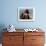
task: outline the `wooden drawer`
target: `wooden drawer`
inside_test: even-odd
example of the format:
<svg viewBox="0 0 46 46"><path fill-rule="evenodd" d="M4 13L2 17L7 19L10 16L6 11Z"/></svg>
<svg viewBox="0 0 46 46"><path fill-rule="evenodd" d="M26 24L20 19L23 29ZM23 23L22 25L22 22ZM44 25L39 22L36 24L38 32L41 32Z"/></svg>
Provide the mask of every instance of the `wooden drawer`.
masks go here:
<svg viewBox="0 0 46 46"><path fill-rule="evenodd" d="M24 42L26 42L26 43L30 41L31 43L32 41L31 42L32 38L33 37L26 36L28 37L24 37Z"/></svg>
<svg viewBox="0 0 46 46"><path fill-rule="evenodd" d="M4 43L1 45L6 46L12 46L10 45L15 46L23 46L23 42L14 42L16 43L12 42L13 43L8 42L10 43Z"/></svg>
<svg viewBox="0 0 46 46"><path fill-rule="evenodd" d="M32 44L43 44L44 42L44 36L32 36Z"/></svg>
<svg viewBox="0 0 46 46"><path fill-rule="evenodd" d="M44 44L31 44L31 46L44 46Z"/></svg>
<svg viewBox="0 0 46 46"><path fill-rule="evenodd" d="M43 32L26 32L25 31L24 36L32 36L30 35L34 36L32 35L37 36L35 35L39 36L43 35L43 37L45 33Z"/></svg>
<svg viewBox="0 0 46 46"><path fill-rule="evenodd" d="M4 36L3 39L3 43L7 43L6 44L10 43L14 43L19 41L19 42L23 41L23 36Z"/></svg>
<svg viewBox="0 0 46 46"><path fill-rule="evenodd" d="M23 32L4 32L3 35L6 36L23 36Z"/></svg>
<svg viewBox="0 0 46 46"><path fill-rule="evenodd" d="M28 36L24 36L24 46L31 46L32 42L32 39L31 41L32 37Z"/></svg>

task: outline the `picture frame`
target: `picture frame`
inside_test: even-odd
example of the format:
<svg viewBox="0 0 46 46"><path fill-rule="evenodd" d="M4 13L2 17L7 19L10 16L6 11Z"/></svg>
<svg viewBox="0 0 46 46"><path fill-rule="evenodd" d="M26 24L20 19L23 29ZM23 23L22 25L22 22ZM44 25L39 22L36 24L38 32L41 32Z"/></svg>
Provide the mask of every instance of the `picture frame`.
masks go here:
<svg viewBox="0 0 46 46"><path fill-rule="evenodd" d="M18 21L35 21L35 8L31 7L19 7L18 10Z"/></svg>

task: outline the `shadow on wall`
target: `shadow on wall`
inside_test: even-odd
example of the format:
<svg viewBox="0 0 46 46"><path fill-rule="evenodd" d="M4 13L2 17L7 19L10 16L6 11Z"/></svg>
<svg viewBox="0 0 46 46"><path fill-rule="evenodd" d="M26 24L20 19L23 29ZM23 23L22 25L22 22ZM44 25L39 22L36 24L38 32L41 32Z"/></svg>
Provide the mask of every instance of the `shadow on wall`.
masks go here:
<svg viewBox="0 0 46 46"><path fill-rule="evenodd" d="M0 43L2 43L2 40L3 32L7 31L5 29L4 31L5 25L4 24L0 24Z"/></svg>

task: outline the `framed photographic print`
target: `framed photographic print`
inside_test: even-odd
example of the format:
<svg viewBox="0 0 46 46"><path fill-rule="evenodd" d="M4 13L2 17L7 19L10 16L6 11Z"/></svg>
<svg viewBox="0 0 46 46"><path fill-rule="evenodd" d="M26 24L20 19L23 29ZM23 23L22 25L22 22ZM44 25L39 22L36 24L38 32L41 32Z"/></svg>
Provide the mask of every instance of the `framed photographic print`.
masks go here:
<svg viewBox="0 0 46 46"><path fill-rule="evenodd" d="M18 10L18 20L21 21L35 21L35 8L29 7L19 7Z"/></svg>

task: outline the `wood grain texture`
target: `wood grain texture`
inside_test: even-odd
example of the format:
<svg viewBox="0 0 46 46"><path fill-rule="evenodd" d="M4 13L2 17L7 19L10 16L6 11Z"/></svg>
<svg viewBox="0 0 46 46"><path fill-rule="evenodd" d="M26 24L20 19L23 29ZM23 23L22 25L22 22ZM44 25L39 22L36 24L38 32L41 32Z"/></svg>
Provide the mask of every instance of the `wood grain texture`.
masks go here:
<svg viewBox="0 0 46 46"><path fill-rule="evenodd" d="M14 33L8 32L10 33L5 32L7 33L4 33L3 40L3 46L23 46L23 33Z"/></svg>
<svg viewBox="0 0 46 46"><path fill-rule="evenodd" d="M3 40L2 45L5 46L44 46L44 40L45 42L44 38L44 34L46 33L42 32L4 32L3 35Z"/></svg>
<svg viewBox="0 0 46 46"><path fill-rule="evenodd" d="M44 32L26 32L28 33L24 33L24 46L44 46Z"/></svg>

